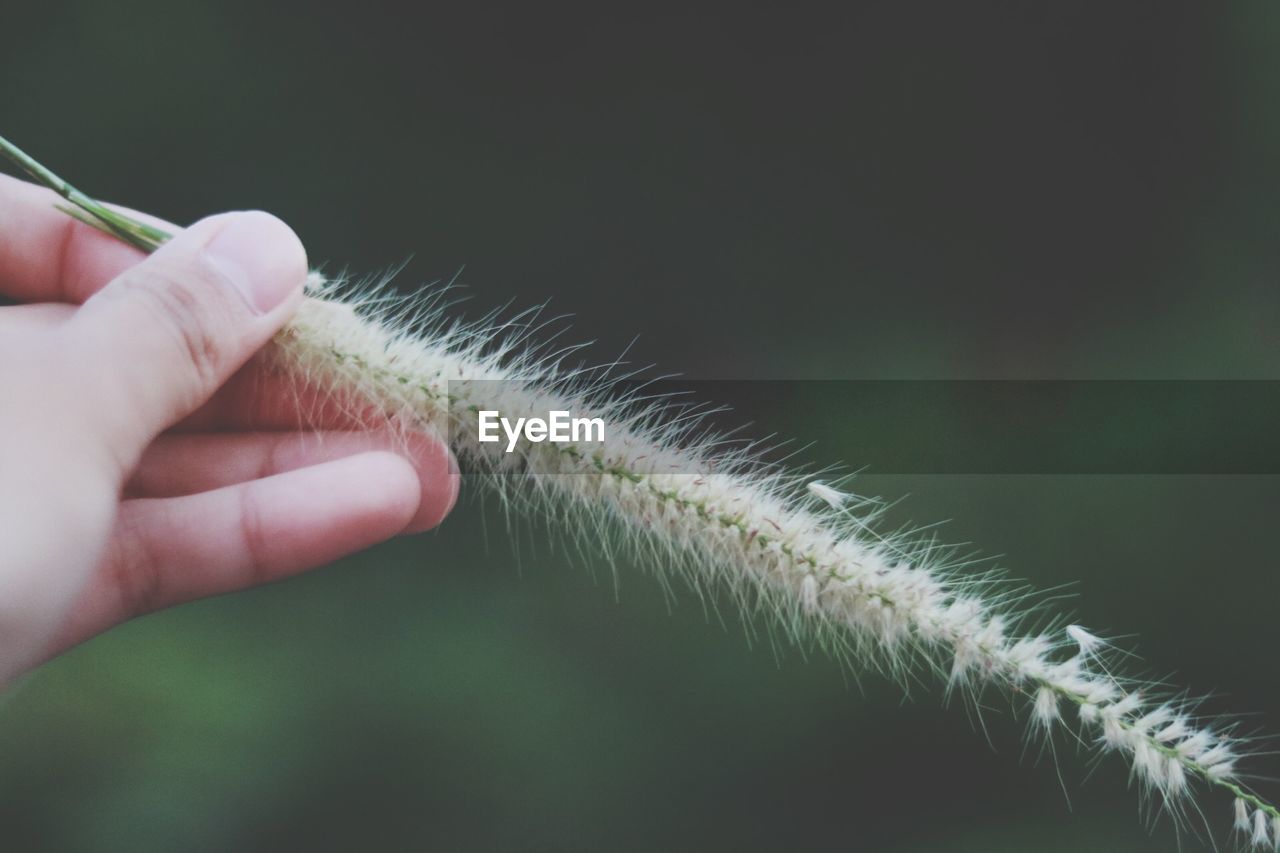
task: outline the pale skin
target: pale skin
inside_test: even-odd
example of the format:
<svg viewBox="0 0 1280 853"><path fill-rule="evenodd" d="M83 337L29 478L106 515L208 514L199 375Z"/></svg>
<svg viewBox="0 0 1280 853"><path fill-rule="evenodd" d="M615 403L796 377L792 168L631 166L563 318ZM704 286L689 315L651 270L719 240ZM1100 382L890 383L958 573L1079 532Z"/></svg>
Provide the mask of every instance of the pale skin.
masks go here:
<svg viewBox="0 0 1280 853"><path fill-rule="evenodd" d="M57 211L55 194L0 174L0 294L21 304L0 308L0 685L89 637L149 611L290 576L397 535L437 526L456 501L460 476L448 450L436 437L379 431L324 394L274 372L258 354L301 301L307 259L298 238L280 220L260 212L223 214L174 231L175 238L150 257Z"/></svg>

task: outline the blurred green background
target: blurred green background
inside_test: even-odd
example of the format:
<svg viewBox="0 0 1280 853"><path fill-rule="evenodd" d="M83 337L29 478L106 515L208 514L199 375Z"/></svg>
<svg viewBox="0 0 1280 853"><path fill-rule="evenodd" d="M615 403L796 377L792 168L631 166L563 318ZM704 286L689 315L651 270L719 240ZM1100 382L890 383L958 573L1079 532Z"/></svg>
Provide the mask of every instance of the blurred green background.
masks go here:
<svg viewBox="0 0 1280 853"><path fill-rule="evenodd" d="M295 225L315 260L374 273L410 258L402 284L448 278L465 265L469 313L551 300L600 359L616 357L639 332L630 359L705 378L1279 378L1278 203L1280 196L1280 12L1273 3L1164 4L848 3L843 8L625 11L599 6L150 2L3 4L0 103L3 132L92 193L183 222L225 208L266 207ZM41 669L0 704L0 846L15 850L614 849L964 851L1168 851L1175 841L1166 819L1148 835L1116 760L1094 772L1059 742L1067 800L1052 761L1023 746L1023 723L995 698L979 726L931 685L902 688L748 638L735 622L709 619L693 595L668 602L640 566L582 566L533 526L515 535L472 493L439 532L390 544L281 585L182 607L126 625ZM1276 477L895 476L870 472L859 488L896 498L895 520L952 520L943 536L972 543L1042 589L1071 583L1082 623L1131 635L1153 669L1198 692L1220 691L1209 707L1255 712L1245 727L1280 733L1274 528L1280 485ZM857 413L814 399L826 427L811 430L788 411L755 429L819 440L813 458L857 464ZM1220 829L1231 803L1206 800Z"/></svg>

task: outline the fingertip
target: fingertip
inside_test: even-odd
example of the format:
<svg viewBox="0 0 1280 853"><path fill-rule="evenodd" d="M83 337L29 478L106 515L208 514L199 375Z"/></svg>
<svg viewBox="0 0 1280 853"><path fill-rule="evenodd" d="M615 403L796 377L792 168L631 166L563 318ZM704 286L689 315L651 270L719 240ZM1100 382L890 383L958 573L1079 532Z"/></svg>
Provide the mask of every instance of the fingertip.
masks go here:
<svg viewBox="0 0 1280 853"><path fill-rule="evenodd" d="M403 532L408 534L424 532L438 526L452 510L457 501L461 484L461 476L456 460L447 445L435 436L418 433L406 437L406 450L410 455L419 480L420 496L417 511Z"/></svg>
<svg viewBox="0 0 1280 853"><path fill-rule="evenodd" d="M256 314L267 314L301 294L308 267L305 249L293 229L276 216L261 210L251 210L217 215L203 220L190 230L194 232L212 231L212 238L205 243L205 251L223 271L227 279L239 292Z"/></svg>
<svg viewBox="0 0 1280 853"><path fill-rule="evenodd" d="M348 465L358 466L368 500L367 509L371 518L378 518L378 524L392 536L414 522L420 509L422 490L418 471L408 459L391 451L379 450L362 453L340 461Z"/></svg>

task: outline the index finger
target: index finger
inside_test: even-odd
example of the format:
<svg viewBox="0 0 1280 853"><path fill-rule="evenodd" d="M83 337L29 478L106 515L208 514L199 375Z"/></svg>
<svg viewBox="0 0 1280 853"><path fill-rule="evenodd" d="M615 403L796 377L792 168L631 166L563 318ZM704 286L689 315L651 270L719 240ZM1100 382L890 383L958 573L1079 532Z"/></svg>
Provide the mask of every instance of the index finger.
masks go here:
<svg viewBox="0 0 1280 853"><path fill-rule="evenodd" d="M144 259L143 252L68 215L55 207L64 201L51 190L0 174L0 293L22 302L59 302L79 304L122 272ZM178 230L170 224L120 207L122 212L167 229Z"/></svg>

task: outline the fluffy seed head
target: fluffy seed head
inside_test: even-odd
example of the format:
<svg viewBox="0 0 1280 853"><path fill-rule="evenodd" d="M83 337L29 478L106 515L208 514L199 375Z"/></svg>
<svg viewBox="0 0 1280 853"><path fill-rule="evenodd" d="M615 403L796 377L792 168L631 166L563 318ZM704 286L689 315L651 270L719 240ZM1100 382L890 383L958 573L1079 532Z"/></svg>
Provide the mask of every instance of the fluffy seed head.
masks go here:
<svg viewBox="0 0 1280 853"><path fill-rule="evenodd" d="M1267 817L1260 808L1253 813L1253 828L1251 840L1252 844L1258 847L1263 847L1267 846L1269 839L1269 835L1268 831L1269 827Z"/></svg>
<svg viewBox="0 0 1280 853"><path fill-rule="evenodd" d="M1048 731L1064 702L1076 705L1084 740L1123 756L1145 788L1157 790L1174 814L1193 777L1215 785L1235 785L1236 751L1190 715L1188 703L1148 704L1139 683L1116 675L1102 663L1110 644L1078 625L1066 626L1067 643L1046 638L1047 627L1021 635L1030 618L1011 605L1015 598L982 578L967 578L932 545L877 533L850 508L850 496L833 487L768 465L700 431L696 418L668 419L642 398L612 399L591 373L566 372L527 353L527 338L490 327L452 324L428 310L399 324L386 313L367 319L348 305L308 298L276 341L275 362L307 386L333 389L337 396L381 408L391 422L446 434L465 469L483 473L506 506L540 511L569 528L580 526L612 553L615 540L634 548L653 566L670 566L703 593L712 587L778 618L790 638L814 640L906 680L921 665L950 672L950 688L972 693L991 687L1030 697L1033 724ZM475 410L524 411L532 399L541 411L563 410L600 417L612 426L604 447L523 442L509 455L477 442ZM1280 838L1260 810L1251 827L1253 837Z"/></svg>
<svg viewBox="0 0 1280 853"><path fill-rule="evenodd" d="M848 494L840 491L820 481L815 480L809 482L806 487L808 492L834 509L839 509L843 507L849 498Z"/></svg>
<svg viewBox="0 0 1280 853"><path fill-rule="evenodd" d="M1101 639L1080 626L1075 624L1066 626L1066 632L1072 641L1076 643L1082 656L1087 657L1098 649L1104 643Z"/></svg>
<svg viewBox="0 0 1280 853"><path fill-rule="evenodd" d="M817 613L819 606L819 585L816 578L813 574L809 574L804 577L801 586L801 600L804 611L811 615Z"/></svg>
<svg viewBox="0 0 1280 853"><path fill-rule="evenodd" d="M1059 717L1058 696L1050 687L1040 687L1036 694L1033 713L1033 720L1041 728L1048 730Z"/></svg>

